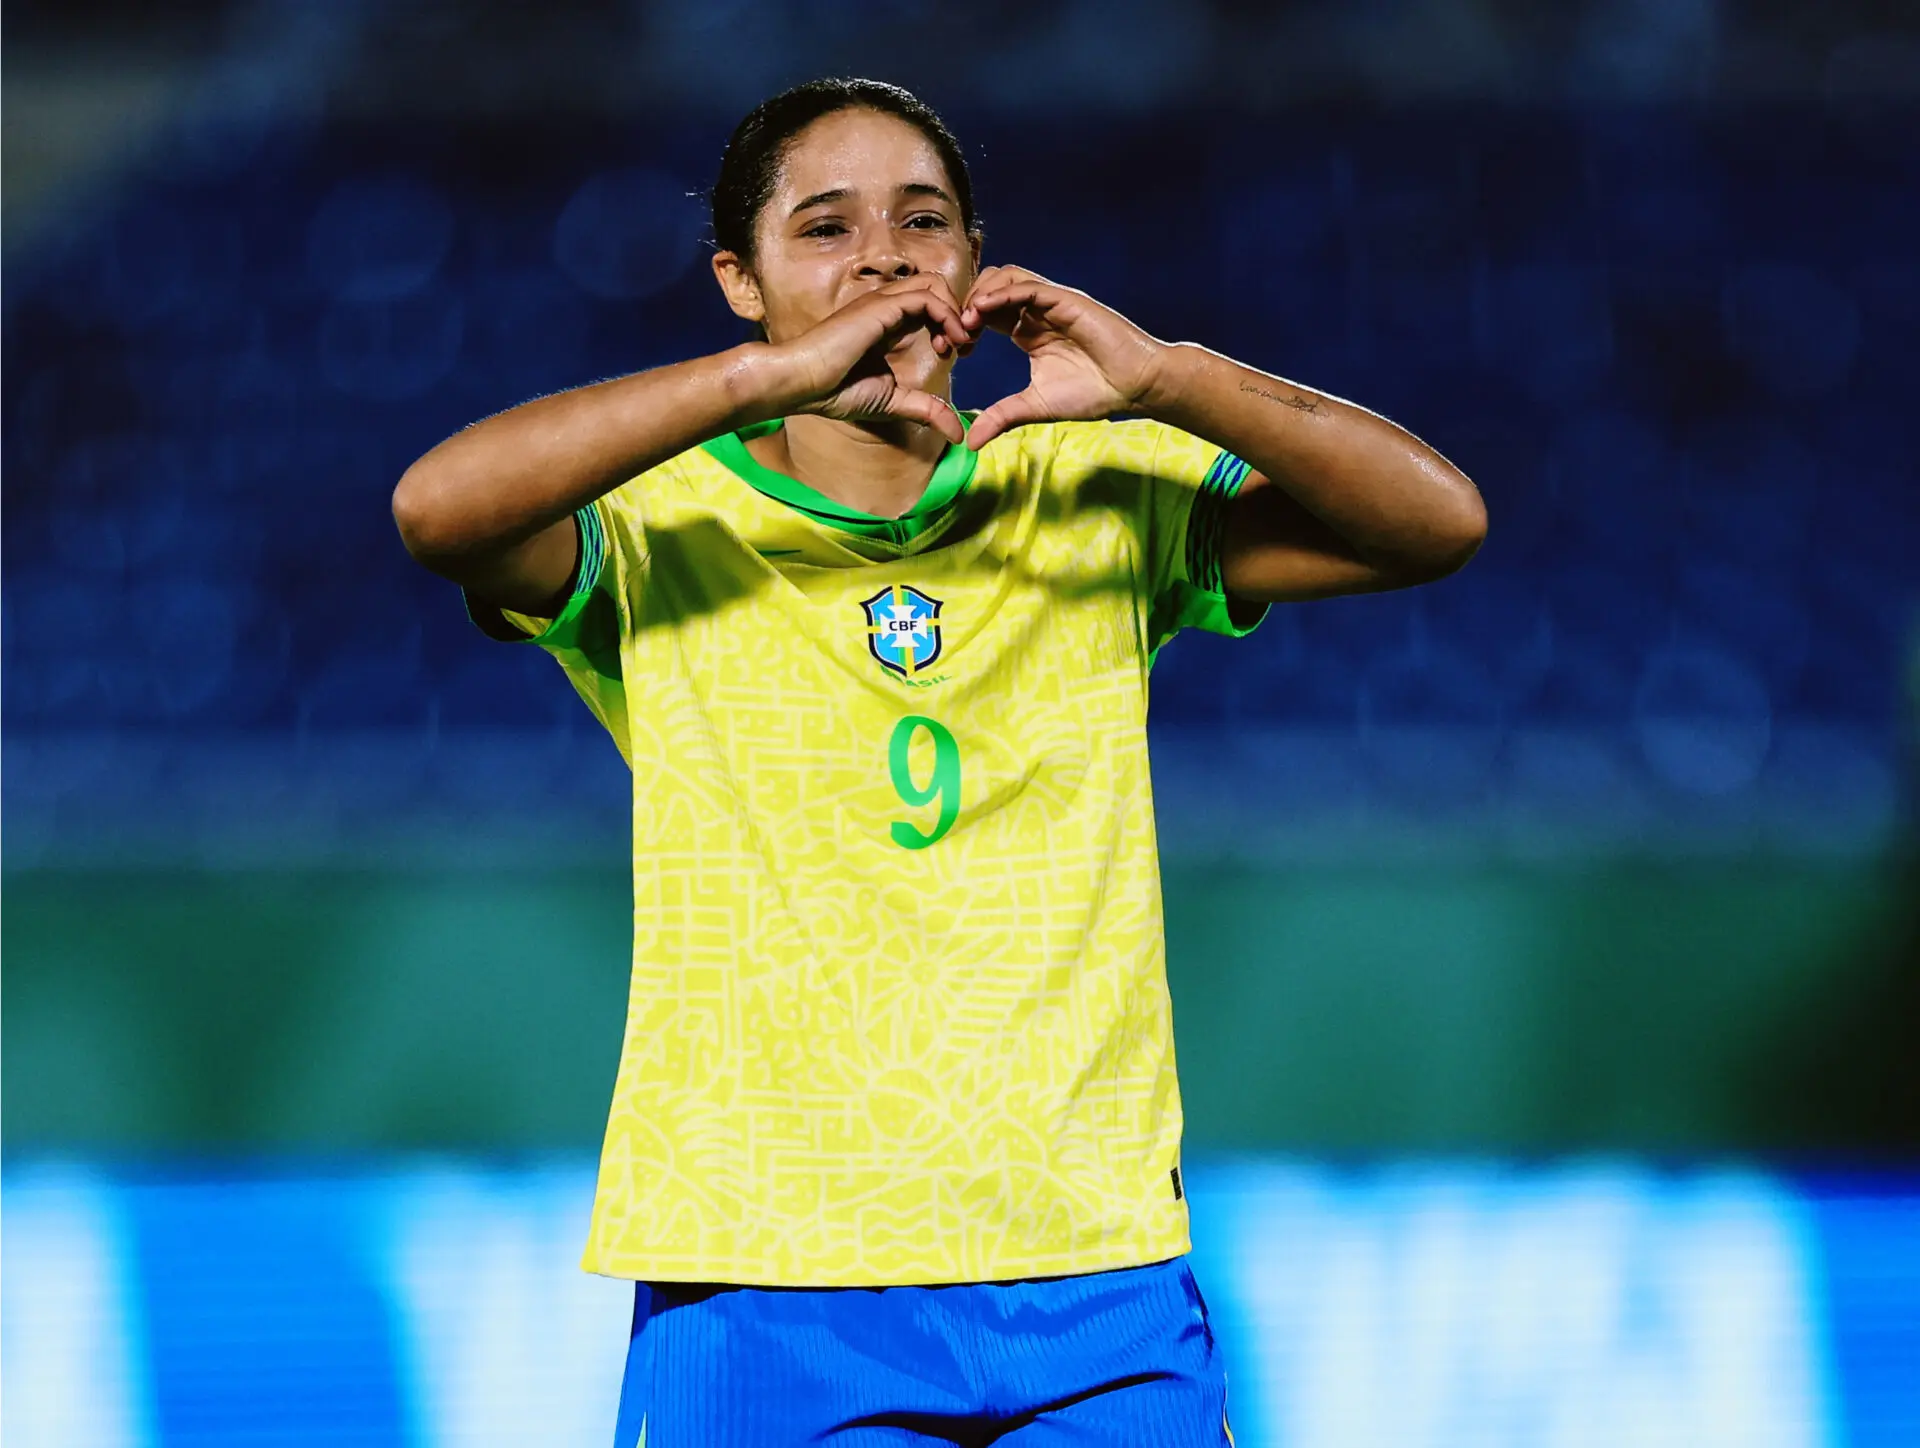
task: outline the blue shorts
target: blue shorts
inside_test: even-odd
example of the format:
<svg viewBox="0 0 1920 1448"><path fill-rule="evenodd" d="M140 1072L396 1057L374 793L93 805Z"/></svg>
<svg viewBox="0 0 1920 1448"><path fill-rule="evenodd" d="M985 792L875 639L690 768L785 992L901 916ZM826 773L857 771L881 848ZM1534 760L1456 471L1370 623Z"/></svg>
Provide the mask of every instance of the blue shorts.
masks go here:
<svg viewBox="0 0 1920 1448"><path fill-rule="evenodd" d="M1232 1444L1225 1417L1226 1378L1203 1300L1184 1257L1143 1267L1053 1279L921 1287L810 1289L640 1283L618 1418L616 1448L726 1448L825 1443L851 1448L930 1444L1043 1448L1089 1445L1180 1448Z"/></svg>

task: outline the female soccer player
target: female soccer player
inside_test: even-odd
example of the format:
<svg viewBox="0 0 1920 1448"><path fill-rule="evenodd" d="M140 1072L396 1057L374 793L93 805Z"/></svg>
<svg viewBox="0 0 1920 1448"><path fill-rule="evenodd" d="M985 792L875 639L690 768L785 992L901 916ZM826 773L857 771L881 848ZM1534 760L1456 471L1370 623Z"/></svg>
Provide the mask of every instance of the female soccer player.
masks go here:
<svg viewBox="0 0 1920 1448"><path fill-rule="evenodd" d="M1012 265L985 268L966 162L940 118L906 91L869 81L817 81L765 101L733 133L713 193L714 273L729 306L765 340L527 403L467 428L420 458L397 486L394 513L413 556L463 587L483 630L550 650L633 768L635 936L631 996L584 1266L640 1284L619 1423L623 1445L947 1443L1184 1445L1225 1442L1225 1375L1191 1274L1145 721L1152 656L1182 626L1244 634L1272 602L1421 583L1460 567L1482 539L1485 513L1471 483L1433 450L1380 416L1192 345L1161 342L1089 296ZM952 367L991 328L1029 357L1030 385L969 419L949 403Z"/></svg>

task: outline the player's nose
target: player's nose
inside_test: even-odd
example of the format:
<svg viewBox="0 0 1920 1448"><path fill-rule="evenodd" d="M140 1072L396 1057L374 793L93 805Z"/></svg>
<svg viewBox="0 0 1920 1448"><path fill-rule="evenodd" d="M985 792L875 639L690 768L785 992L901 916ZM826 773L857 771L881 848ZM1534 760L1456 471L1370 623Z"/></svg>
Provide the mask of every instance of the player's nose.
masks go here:
<svg viewBox="0 0 1920 1448"><path fill-rule="evenodd" d="M884 282L902 280L917 274L918 268L899 246L889 238L887 242L877 243L858 259L856 271L859 277Z"/></svg>

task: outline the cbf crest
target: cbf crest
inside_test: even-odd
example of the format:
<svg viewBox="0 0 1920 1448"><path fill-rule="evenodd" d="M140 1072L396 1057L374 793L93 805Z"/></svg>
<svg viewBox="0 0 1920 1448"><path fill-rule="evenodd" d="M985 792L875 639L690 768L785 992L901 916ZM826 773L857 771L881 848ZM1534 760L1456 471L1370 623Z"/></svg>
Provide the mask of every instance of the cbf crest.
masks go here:
<svg viewBox="0 0 1920 1448"><path fill-rule="evenodd" d="M910 680L934 663L942 651L942 633L939 619L942 603L912 587L895 583L863 602L870 652L885 668Z"/></svg>

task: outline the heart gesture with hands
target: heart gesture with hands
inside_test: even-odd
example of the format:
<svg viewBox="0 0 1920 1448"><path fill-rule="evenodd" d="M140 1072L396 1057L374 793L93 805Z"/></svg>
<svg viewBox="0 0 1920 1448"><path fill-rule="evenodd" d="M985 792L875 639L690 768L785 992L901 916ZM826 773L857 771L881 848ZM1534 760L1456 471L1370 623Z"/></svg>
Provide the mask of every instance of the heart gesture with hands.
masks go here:
<svg viewBox="0 0 1920 1448"><path fill-rule="evenodd" d="M1148 394L1167 346L1083 292L1057 285L1026 269L1004 266L984 269L961 305L940 275L923 273L884 285L829 315L783 348L788 374L786 411L811 413L846 421L905 420L929 426L950 440L979 448L1009 430L1035 422L1101 419L1139 407ZM965 430L952 406L932 390L938 371L966 354L987 330L1002 332L1030 358L1029 386L991 405Z"/></svg>
<svg viewBox="0 0 1920 1448"><path fill-rule="evenodd" d="M927 388L942 363L970 351L974 337L961 322L961 310L944 278L935 273L923 273L878 287L825 318L785 347L793 399L789 409L847 421L903 420L924 424L956 443L964 441L964 428L950 403Z"/></svg>
<svg viewBox="0 0 1920 1448"><path fill-rule="evenodd" d="M959 319L970 338L988 329L1005 333L1030 359L1030 379L1026 388L991 405L976 418L966 440L977 449L1013 428L1036 422L1104 419L1116 413L1140 409L1154 383L1167 346L1083 292L1051 283L1037 274L1018 267L1000 266L985 268L968 295Z"/></svg>

